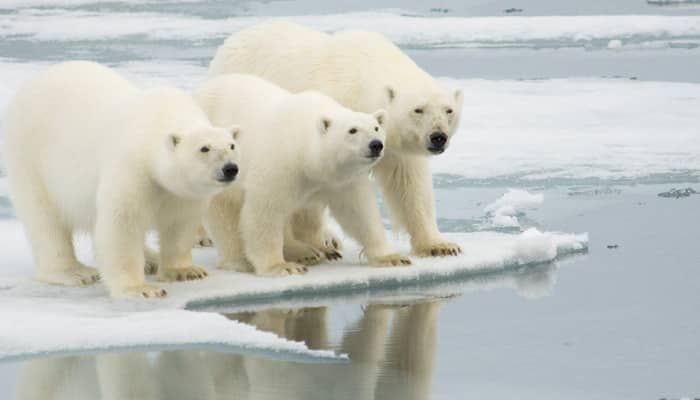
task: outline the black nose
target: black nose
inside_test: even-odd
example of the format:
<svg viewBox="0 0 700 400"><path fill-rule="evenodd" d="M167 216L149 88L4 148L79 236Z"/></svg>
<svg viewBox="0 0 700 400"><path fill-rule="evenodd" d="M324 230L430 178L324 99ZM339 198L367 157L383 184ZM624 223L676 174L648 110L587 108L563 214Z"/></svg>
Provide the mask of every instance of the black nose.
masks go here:
<svg viewBox="0 0 700 400"><path fill-rule="evenodd" d="M231 181L235 178L238 173L238 166L232 163L228 163L223 166L222 170L223 178L224 181Z"/></svg>
<svg viewBox="0 0 700 400"><path fill-rule="evenodd" d="M384 147L382 142L379 140L374 139L369 143L369 147L372 156L379 156Z"/></svg>
<svg viewBox="0 0 700 400"><path fill-rule="evenodd" d="M437 149L443 149L448 139L448 137L444 132L436 131L438 132L433 132L430 136L430 141L433 147Z"/></svg>

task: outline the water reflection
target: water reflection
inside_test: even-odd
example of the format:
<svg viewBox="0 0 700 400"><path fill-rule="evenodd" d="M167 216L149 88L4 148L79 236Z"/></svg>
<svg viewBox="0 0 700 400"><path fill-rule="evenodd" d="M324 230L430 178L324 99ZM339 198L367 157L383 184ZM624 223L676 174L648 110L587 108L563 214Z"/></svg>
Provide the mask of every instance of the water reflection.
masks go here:
<svg viewBox="0 0 700 400"><path fill-rule="evenodd" d="M313 399L428 399L433 371L437 323L437 317L442 301L435 300L406 306L382 305L370 305L365 308L359 320L347 327L336 349L349 355L352 361L348 364L327 365L280 362L261 358L215 353L204 354L213 376L217 377L215 386L218 398L243 398L261 400L285 398L290 400ZM249 322L259 328L293 340L305 342L310 348L319 349L333 348L328 339L328 309L324 307L296 310L269 310L252 314L232 315L228 317Z"/></svg>
<svg viewBox="0 0 700 400"><path fill-rule="evenodd" d="M25 363L19 383L18 398L22 400L141 399L185 400L200 399L368 399L428 399L433 371L437 324L437 317L442 301L436 300L405 306L368 305L357 322L346 328L338 350L348 354L353 362L333 365L284 362L236 354L185 350L157 353L114 353L92 356L70 357L34 360ZM261 329L293 340L305 342L311 348L333 348L328 339L328 309L324 307L295 310L271 310L227 316L250 323Z"/></svg>
<svg viewBox="0 0 700 400"><path fill-rule="evenodd" d="M225 313L227 318L256 326L260 330L271 332L291 340L304 342L311 349L330 349L349 355L351 362L344 364L308 364L279 361L258 357L208 351L186 350L155 353L116 353L32 360L24 363L18 387L18 399L23 400L139 399L186 400L198 399L299 400L336 400L405 399L426 400L431 398L440 310L448 300L440 295L498 288L510 288L523 297L537 297L549 294L555 281L556 264L552 264L476 276L451 285L432 288L422 300L407 303L387 304L390 300L360 307L358 316L343 327L338 340L333 341L330 317L333 308L325 306L290 309L269 309L251 312Z"/></svg>

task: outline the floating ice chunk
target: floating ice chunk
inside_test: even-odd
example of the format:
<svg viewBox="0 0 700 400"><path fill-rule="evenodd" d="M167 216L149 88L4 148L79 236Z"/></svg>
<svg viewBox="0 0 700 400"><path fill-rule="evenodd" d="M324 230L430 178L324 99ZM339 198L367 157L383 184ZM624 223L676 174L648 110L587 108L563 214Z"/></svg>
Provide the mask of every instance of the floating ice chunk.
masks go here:
<svg viewBox="0 0 700 400"><path fill-rule="evenodd" d="M684 189L679 189L673 188L668 191L664 192L658 194L659 197L670 198L677 198L688 197L698 193L692 188L689 187Z"/></svg>
<svg viewBox="0 0 700 400"><path fill-rule="evenodd" d="M491 225L494 227L519 227L520 224L516 215L523 210L537 207L543 203L544 199L543 194L532 194L524 190L516 189L509 189L508 192L494 202L486 206L484 210L491 219Z"/></svg>
<svg viewBox="0 0 700 400"><path fill-rule="evenodd" d="M577 235L546 232L542 232L535 228L530 228L519 235L515 247L515 257L518 264L526 264L542 262L551 259L563 249L572 249L581 250L584 248L582 243L588 243L588 234Z"/></svg>
<svg viewBox="0 0 700 400"><path fill-rule="evenodd" d="M613 39L608 42L607 48L610 49L618 49L622 47L622 41L618 39Z"/></svg>

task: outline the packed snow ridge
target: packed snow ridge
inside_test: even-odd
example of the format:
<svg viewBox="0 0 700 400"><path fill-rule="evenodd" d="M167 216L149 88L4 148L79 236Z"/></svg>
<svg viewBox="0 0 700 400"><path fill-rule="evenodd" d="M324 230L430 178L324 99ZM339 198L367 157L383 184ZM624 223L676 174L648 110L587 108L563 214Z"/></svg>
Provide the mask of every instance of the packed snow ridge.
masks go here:
<svg viewBox="0 0 700 400"><path fill-rule="evenodd" d="M353 29L378 31L402 46L468 46L491 43L562 42L575 44L601 40L636 38L640 41L653 39L700 38L700 16L607 15L597 16L529 16L507 17L444 17L436 18L410 14L399 10L338 14L288 16L284 18L329 32ZM158 13L123 13L74 10L56 10L46 11L29 8L23 8L13 13L5 14L0 29L0 37L51 41L90 40L113 40L121 37L140 35L153 40L168 39L190 40L221 39L237 31L263 21L266 17L238 17L223 19L210 19ZM73 29L77 24L82 29Z"/></svg>

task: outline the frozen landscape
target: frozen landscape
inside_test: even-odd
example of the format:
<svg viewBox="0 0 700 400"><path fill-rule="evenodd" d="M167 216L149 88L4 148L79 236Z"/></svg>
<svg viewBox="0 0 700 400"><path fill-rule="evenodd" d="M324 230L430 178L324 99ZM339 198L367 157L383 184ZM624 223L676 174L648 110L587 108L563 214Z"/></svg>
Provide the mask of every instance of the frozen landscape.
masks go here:
<svg viewBox="0 0 700 400"><path fill-rule="evenodd" d="M48 379L60 370L74 371L58 380L56 398L119 398L103 381L118 386L119 368L140 372L128 380L153 398L378 398L442 399L504 397L527 399L622 399L699 397L700 275L695 247L700 237L700 196L685 188L700 189L700 10L696 1L545 1L516 3L505 1L382 2L264 1L131 0L100 2L93 0L8 0L0 3L0 114L22 83L47 65L68 59L88 59L106 63L146 87L169 83L190 90L202 82L215 48L231 33L269 17L285 17L328 32L362 28L382 32L446 85L464 90L463 120L448 152L432 159L439 227L466 250L464 256L448 259L416 259L414 268L370 269L359 264L359 249L348 240L342 262L312 269L309 274L280 281L212 270L208 280L166 285L171 297L161 302L111 302L102 286L84 289L48 287L31 281L31 256L0 176L0 271L0 398L29 398L32 379ZM196 249L195 258L204 266L214 265L213 249ZM90 243L80 241L80 258L91 261ZM200 383L184 389L176 385L180 380ZM392 238L407 250L407 239L400 235Z"/></svg>

